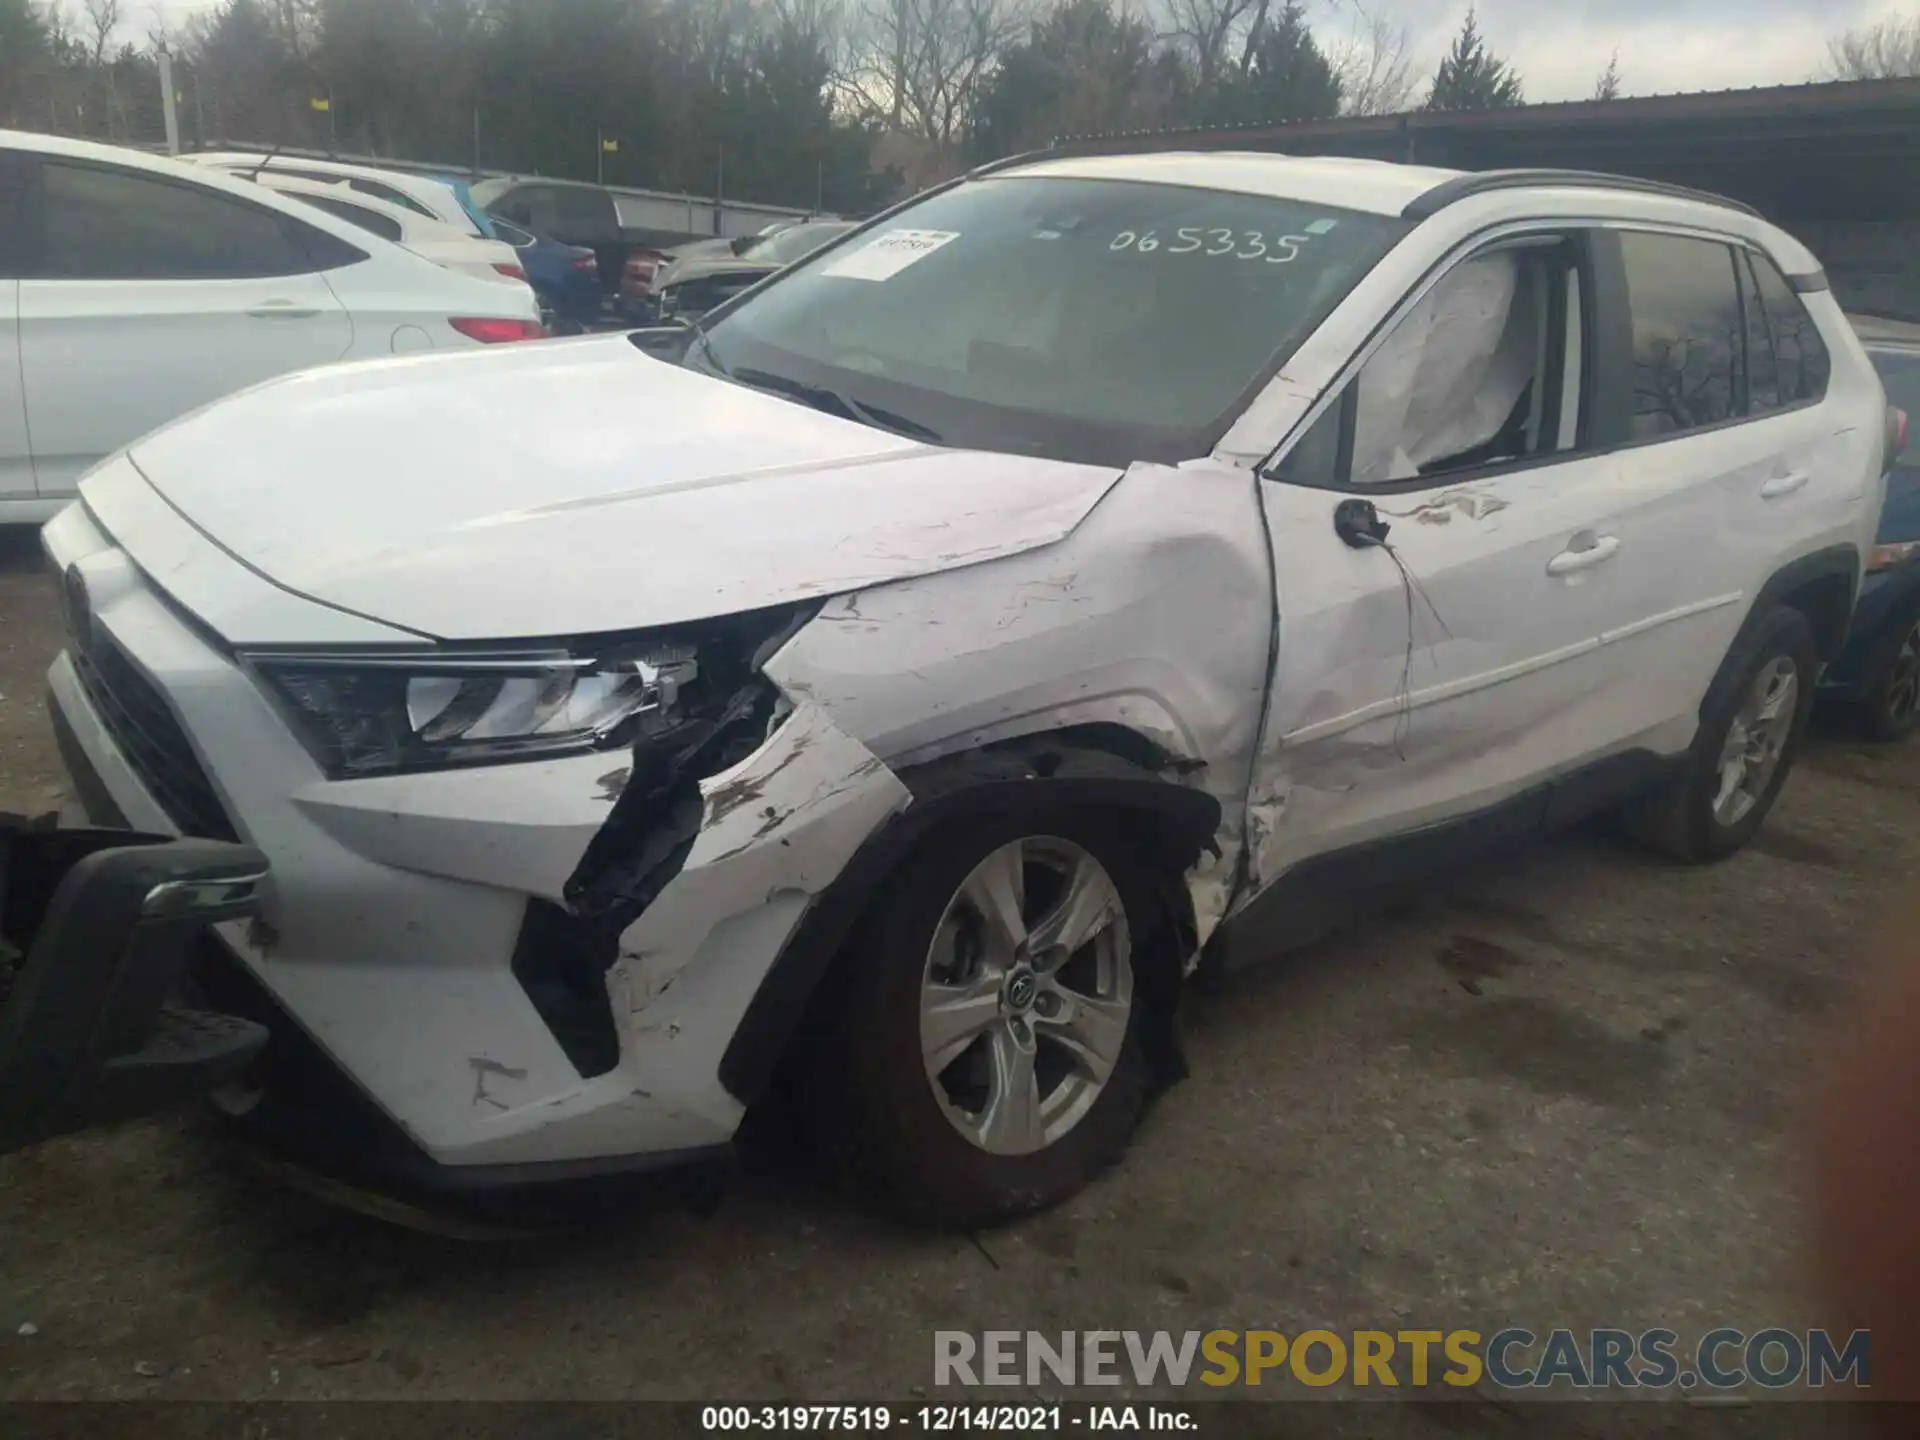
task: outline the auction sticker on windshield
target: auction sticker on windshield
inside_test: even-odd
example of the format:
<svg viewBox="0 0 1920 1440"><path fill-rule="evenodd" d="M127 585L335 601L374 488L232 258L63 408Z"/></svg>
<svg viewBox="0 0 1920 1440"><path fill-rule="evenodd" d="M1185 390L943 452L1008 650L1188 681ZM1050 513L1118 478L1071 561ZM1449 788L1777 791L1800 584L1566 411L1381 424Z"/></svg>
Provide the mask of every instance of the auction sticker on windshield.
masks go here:
<svg viewBox="0 0 1920 1440"><path fill-rule="evenodd" d="M883 282L959 237L957 232L923 229L896 229L885 233L834 262L821 272L824 276Z"/></svg>

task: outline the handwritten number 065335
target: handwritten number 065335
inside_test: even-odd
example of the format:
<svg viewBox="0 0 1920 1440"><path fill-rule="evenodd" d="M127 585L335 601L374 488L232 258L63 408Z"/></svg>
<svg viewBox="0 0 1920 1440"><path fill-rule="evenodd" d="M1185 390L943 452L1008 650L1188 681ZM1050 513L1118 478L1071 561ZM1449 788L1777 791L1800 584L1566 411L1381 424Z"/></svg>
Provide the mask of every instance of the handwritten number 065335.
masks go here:
<svg viewBox="0 0 1920 1440"><path fill-rule="evenodd" d="M1259 231L1237 231L1224 227L1211 229L1182 227L1164 245L1167 255L1200 254L1213 258L1229 258L1278 264L1292 263L1312 237L1301 235L1282 235L1270 239ZM1164 247L1156 231L1139 232L1124 230L1115 235L1109 246L1112 252L1154 253Z"/></svg>

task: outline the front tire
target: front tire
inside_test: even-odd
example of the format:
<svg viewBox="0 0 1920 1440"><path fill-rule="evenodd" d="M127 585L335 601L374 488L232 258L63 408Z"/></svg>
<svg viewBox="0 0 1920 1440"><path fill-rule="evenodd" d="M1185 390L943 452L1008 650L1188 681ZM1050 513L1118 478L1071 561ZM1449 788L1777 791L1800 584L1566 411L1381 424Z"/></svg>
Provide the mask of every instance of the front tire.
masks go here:
<svg viewBox="0 0 1920 1440"><path fill-rule="evenodd" d="M999 819L949 829L929 839L899 874L846 955L839 1051L843 1138L858 1177L883 1204L915 1222L972 1228L998 1223L1066 1200L1120 1156L1144 1113L1152 1081L1141 1034L1158 967L1172 961L1150 950L1167 931L1154 911L1158 892L1149 865L1107 827L1079 814L1046 819Z"/></svg>
<svg viewBox="0 0 1920 1440"><path fill-rule="evenodd" d="M1799 611L1782 605L1768 613L1736 642L1704 705L1699 733L1680 773L1663 788L1627 809L1622 818L1631 837L1684 863L1710 863L1732 856L1750 841L1773 806L1792 766L1811 711L1820 662L1812 623Z"/></svg>

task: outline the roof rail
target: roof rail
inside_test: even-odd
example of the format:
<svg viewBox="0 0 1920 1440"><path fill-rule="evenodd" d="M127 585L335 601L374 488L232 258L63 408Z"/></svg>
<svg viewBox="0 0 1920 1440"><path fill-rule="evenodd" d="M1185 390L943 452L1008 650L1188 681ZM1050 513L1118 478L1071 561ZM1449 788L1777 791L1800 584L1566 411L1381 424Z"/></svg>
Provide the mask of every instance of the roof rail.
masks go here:
<svg viewBox="0 0 1920 1440"><path fill-rule="evenodd" d="M1666 182L1571 169L1530 168L1493 170L1465 174L1435 186L1404 207L1401 218L1418 221L1428 219L1446 207L1477 195L1510 189L1536 187L1571 187L1608 189L1687 200L1727 208L1759 218L1760 212L1748 204L1716 194Z"/></svg>
<svg viewBox="0 0 1920 1440"><path fill-rule="evenodd" d="M1060 158L1064 152L1056 142L1044 148L1025 151L984 163L966 172L966 178L975 179L1016 166L1050 158Z"/></svg>

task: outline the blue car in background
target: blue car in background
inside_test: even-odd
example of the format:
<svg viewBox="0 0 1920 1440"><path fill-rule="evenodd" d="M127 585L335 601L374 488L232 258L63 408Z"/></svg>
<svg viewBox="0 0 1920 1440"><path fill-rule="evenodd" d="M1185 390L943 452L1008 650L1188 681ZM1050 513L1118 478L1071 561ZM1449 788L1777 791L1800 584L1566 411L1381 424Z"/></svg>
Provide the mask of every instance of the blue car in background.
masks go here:
<svg viewBox="0 0 1920 1440"><path fill-rule="evenodd" d="M1822 678L1822 697L1850 717L1866 737L1884 741L1902 740L1920 725L1920 456L1905 452L1906 422L1899 419L1898 452L1889 473L1886 500L1846 648ZM1881 376L1890 405L1907 416L1920 413L1920 326L1856 317L1855 326Z"/></svg>
<svg viewBox="0 0 1920 1440"><path fill-rule="evenodd" d="M577 333L598 326L606 309L607 293L602 284L596 252L589 248L564 244L497 216L487 216L494 236L514 247L538 299L549 330L557 334Z"/></svg>

